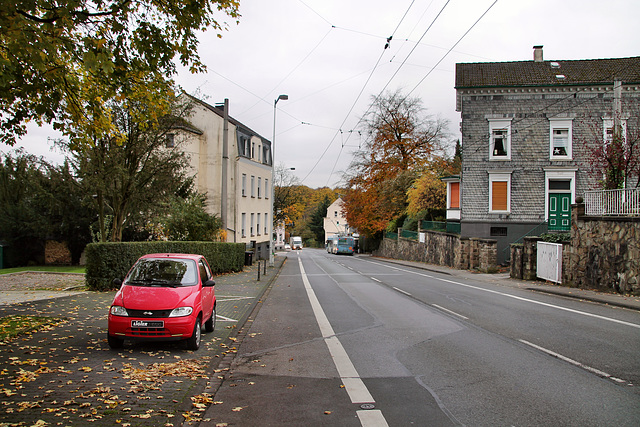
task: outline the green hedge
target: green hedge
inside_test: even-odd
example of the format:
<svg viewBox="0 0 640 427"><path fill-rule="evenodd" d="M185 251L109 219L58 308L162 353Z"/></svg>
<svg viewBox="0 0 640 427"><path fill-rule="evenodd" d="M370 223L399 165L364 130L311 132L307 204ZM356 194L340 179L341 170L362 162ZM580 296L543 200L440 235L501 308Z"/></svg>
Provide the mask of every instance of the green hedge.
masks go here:
<svg viewBox="0 0 640 427"><path fill-rule="evenodd" d="M136 260L143 255L154 253L182 253L203 255L207 260L214 274L218 274L233 271L239 271L243 269L245 253L245 244L240 243L174 241L176 242L132 242L110 243L93 243L88 245L86 249L86 282L89 289L96 291L104 291L113 289L113 281L116 277L122 280Z"/></svg>

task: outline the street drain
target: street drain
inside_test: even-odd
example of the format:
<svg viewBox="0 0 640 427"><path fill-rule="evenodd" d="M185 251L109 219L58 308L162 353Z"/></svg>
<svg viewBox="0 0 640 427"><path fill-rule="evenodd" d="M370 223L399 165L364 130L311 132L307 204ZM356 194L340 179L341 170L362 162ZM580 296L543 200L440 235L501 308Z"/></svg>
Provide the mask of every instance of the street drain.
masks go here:
<svg viewBox="0 0 640 427"><path fill-rule="evenodd" d="M368 410L375 409L375 405L371 403L365 403L360 405L360 408L364 410Z"/></svg>

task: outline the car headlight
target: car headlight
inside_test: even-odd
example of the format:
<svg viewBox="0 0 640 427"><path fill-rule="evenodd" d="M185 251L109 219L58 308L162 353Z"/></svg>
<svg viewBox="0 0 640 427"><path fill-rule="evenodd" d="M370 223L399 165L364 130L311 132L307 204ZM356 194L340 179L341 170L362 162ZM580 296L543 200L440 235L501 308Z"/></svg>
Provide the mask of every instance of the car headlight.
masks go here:
<svg viewBox="0 0 640 427"><path fill-rule="evenodd" d="M110 312L112 315L119 316L128 316L128 312L127 311L124 307L115 305L111 307Z"/></svg>
<svg viewBox="0 0 640 427"><path fill-rule="evenodd" d="M190 315L193 311L193 307L180 307L173 309L169 316L170 317L182 317Z"/></svg>

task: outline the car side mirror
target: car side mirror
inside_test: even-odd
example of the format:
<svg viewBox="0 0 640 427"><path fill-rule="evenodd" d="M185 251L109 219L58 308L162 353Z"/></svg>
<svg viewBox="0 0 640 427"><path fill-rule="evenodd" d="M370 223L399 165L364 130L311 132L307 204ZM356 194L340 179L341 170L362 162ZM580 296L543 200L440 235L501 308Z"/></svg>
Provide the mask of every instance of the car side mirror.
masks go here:
<svg viewBox="0 0 640 427"><path fill-rule="evenodd" d="M122 284L122 280L117 278L115 279L114 279L112 283L115 288L120 288Z"/></svg>
<svg viewBox="0 0 640 427"><path fill-rule="evenodd" d="M204 284L204 287L214 287L215 285L215 281L210 279L211 280L207 280Z"/></svg>

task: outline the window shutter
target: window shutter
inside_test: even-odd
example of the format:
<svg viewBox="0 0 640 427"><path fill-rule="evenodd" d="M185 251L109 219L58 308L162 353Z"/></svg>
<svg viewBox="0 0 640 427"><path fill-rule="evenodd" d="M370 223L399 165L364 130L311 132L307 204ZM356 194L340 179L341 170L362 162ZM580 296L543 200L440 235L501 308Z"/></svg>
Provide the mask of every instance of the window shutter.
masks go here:
<svg viewBox="0 0 640 427"><path fill-rule="evenodd" d="M460 208L460 183L458 182L452 182L450 185L450 194L451 198L450 203L450 208Z"/></svg>
<svg viewBox="0 0 640 427"><path fill-rule="evenodd" d="M504 181L493 181L492 184L492 211L507 211L507 195L508 183Z"/></svg>

